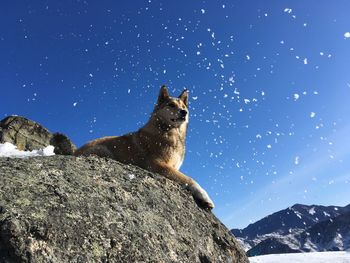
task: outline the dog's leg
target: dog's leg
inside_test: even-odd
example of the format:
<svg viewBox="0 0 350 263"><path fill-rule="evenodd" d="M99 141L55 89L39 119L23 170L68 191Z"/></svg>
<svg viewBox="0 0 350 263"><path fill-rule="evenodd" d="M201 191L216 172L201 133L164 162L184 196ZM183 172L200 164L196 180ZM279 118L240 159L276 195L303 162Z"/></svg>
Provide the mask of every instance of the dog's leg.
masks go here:
<svg viewBox="0 0 350 263"><path fill-rule="evenodd" d="M202 206L209 209L213 209L215 206L213 202L207 193L197 182L193 180L193 184L192 185L188 185L188 188L191 192L194 197L199 203Z"/></svg>
<svg viewBox="0 0 350 263"><path fill-rule="evenodd" d="M214 208L214 204L207 193L196 181L182 173L171 167L162 163L158 162L155 162L150 165L149 170L160 174L163 175L169 179L180 183L184 185L189 189L196 200L203 207L211 209Z"/></svg>

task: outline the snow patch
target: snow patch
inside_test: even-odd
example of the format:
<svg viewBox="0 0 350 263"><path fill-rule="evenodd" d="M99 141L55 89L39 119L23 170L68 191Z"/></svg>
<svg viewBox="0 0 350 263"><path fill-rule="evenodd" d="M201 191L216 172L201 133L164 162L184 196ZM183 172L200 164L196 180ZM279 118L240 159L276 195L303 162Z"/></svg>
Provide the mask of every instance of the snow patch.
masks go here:
<svg viewBox="0 0 350 263"><path fill-rule="evenodd" d="M300 212L293 210L293 211L296 215L298 218L302 219L302 214Z"/></svg>
<svg viewBox="0 0 350 263"><path fill-rule="evenodd" d="M309 214L314 215L316 212L314 207L310 208L312 209L309 209L308 213L309 211Z"/></svg>
<svg viewBox="0 0 350 263"><path fill-rule="evenodd" d="M20 158L32 157L41 156L50 156L55 155L54 150L54 146L50 145L42 149L30 151L24 151L18 150L16 146L8 142L4 142L6 143L0 144L0 157Z"/></svg>

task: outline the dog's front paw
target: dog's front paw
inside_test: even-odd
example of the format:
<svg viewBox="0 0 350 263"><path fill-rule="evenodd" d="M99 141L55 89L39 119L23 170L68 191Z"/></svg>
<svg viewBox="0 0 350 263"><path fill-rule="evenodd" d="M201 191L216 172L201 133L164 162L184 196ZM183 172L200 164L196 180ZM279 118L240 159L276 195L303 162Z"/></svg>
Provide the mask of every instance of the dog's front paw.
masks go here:
<svg viewBox="0 0 350 263"><path fill-rule="evenodd" d="M193 183L195 184L189 186L189 189L194 197L199 206L210 210L214 208L215 207L213 202L210 198L206 191L197 183Z"/></svg>

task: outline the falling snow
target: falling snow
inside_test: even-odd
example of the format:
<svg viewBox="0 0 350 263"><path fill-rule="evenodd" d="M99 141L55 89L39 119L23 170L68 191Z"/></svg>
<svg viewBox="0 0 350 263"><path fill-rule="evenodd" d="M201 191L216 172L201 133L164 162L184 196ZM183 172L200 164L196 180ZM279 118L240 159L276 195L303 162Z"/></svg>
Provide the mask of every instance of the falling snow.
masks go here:
<svg viewBox="0 0 350 263"><path fill-rule="evenodd" d="M319 181L332 182L326 178L339 166L339 178L346 169L348 143L338 137L348 133L348 112L346 108L350 84L345 62L349 60L349 19L341 16L341 12L325 13L323 19L319 20L320 12L309 2L304 9L291 2L286 6L270 4L261 8L257 3L205 2L194 2L184 10L182 4L172 4L166 1L152 1L106 5L79 1L73 8L55 3L48 9L35 2L22 5L21 10L0 18L3 25L8 25L9 29L0 33L3 82L6 98L17 98L13 101L3 99L0 113L4 117L13 114L24 114L65 132L79 145L98 136L120 135L140 128L151 114L160 85L167 84L171 94L177 97L186 85L190 92L189 102L190 118L184 171L194 172L189 175L207 185L209 194L218 193L216 198L220 208L236 199L235 190L246 193L244 197L251 201L256 193L260 193L252 203L277 202L310 202L315 190L305 186L310 181L319 187ZM279 181L302 187L300 192L290 190L285 198L283 189L290 188L288 184L275 191L257 190L257 181L274 189ZM346 10L342 4L323 3L333 9ZM309 166L315 168L305 175L301 172ZM227 211L237 211L233 205L227 205ZM331 186L339 186L335 178ZM44 21L43 29L37 25ZM226 218L242 218L238 215ZM314 176L323 180L312 180ZM345 185L345 179L338 179ZM318 41L322 38L331 41Z"/></svg>
<svg viewBox="0 0 350 263"><path fill-rule="evenodd" d="M295 162L295 165L298 165L299 163L300 158L301 157L297 156L295 158L294 164Z"/></svg>

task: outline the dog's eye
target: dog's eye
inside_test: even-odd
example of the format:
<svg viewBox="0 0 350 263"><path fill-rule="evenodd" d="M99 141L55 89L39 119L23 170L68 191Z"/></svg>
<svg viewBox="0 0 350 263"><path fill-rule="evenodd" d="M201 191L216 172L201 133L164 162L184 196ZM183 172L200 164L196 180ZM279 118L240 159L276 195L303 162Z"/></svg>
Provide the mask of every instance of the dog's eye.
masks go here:
<svg viewBox="0 0 350 263"><path fill-rule="evenodd" d="M174 108L177 106L173 103L171 103L167 105L170 106L168 107Z"/></svg>

